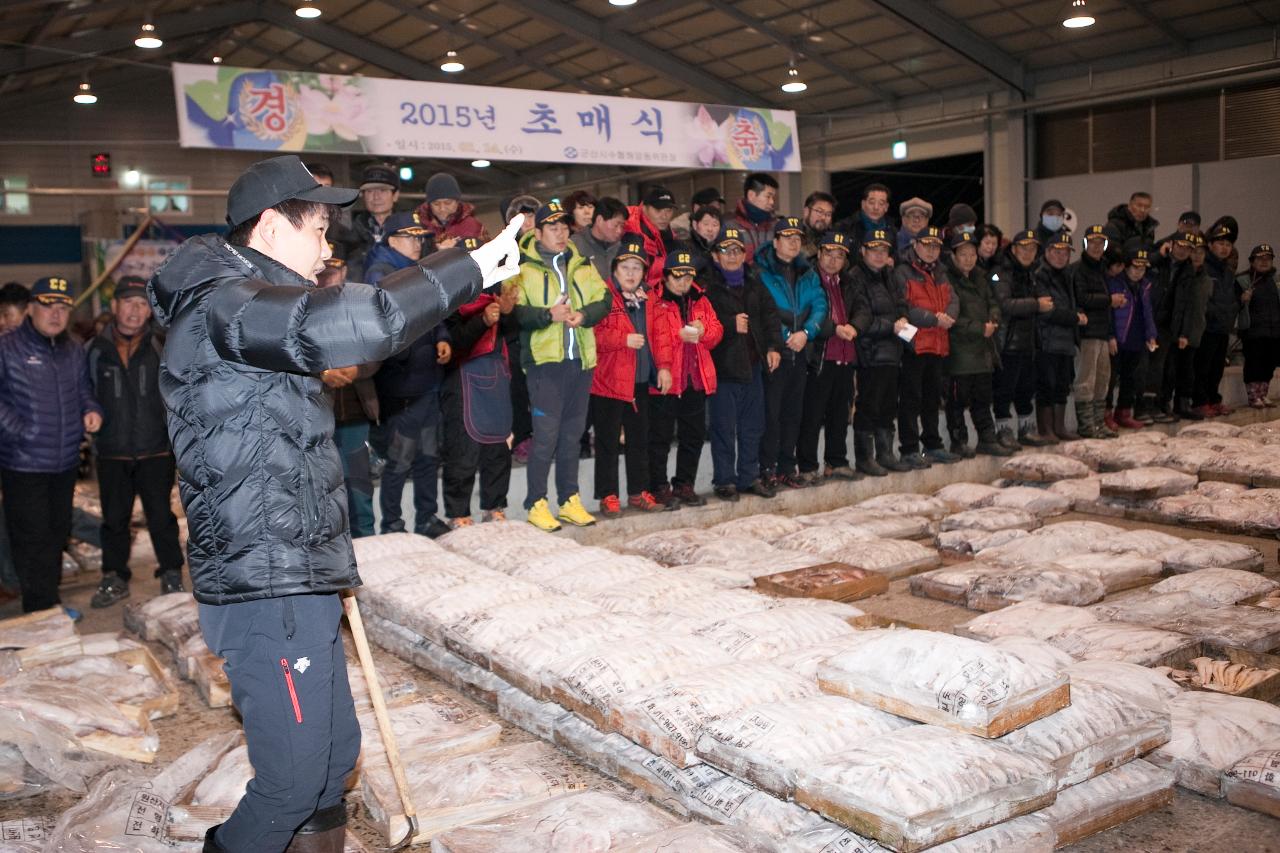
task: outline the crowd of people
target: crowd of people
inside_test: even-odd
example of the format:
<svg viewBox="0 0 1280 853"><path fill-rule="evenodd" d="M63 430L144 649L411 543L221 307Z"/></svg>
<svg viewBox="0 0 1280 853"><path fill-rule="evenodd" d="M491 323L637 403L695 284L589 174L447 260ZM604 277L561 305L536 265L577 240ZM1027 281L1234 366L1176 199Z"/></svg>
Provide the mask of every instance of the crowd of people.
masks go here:
<svg viewBox="0 0 1280 853"><path fill-rule="evenodd" d="M478 480L480 522L505 519L513 463L525 466L527 519L542 529L706 503L695 487L704 442L710 441L713 493L723 501L914 469L1087 437L1106 438L1151 424L1226 415L1220 388L1233 337L1241 343L1248 405L1269 408L1268 387L1280 359L1280 304L1271 245L1254 245L1240 267L1237 221L1225 215L1203 229L1197 212L1184 212L1172 232L1158 235L1149 193L1136 192L1100 222L1069 233L1061 200L1045 201L1035 224L1007 235L961 203L940 214L922 197L893 204L886 185L867 184L855 215L835 223L836 199L822 190L808 194L799 217L779 214L777 180L754 172L733 207L713 188L693 194L686 215L670 191L652 185L636 205L579 191L561 200L518 195L500 205L506 219L523 214L518 275L487 290L384 361L326 369L319 375L331 399L353 537L405 530L402 494L412 484L415 532L432 536L475 523L472 502ZM0 287L0 481L6 495L7 546L0 549L0 588L20 591L28 611L57 604L57 569L70 525L72 494L84 435L92 435L102 506L103 579L92 606L106 607L129 596L130 518L135 497L141 497L164 591L181 590L183 558L169 498L175 470L159 385L163 339L153 326L145 281L125 277L83 345L68 333L72 294L64 278ZM490 237L452 175L438 172L427 181L425 202L402 211L398 170L380 163L364 169L357 212L337 210L325 234L331 250L319 286L378 282L447 247L475 250ZM578 461L594 454L593 507L584 503ZM312 163L315 180L332 186L331 171Z"/></svg>
<svg viewBox="0 0 1280 853"><path fill-rule="evenodd" d="M503 518L513 462L526 465L528 519L542 529L706 503L694 488L703 445L709 438L714 495L724 500L902 471L1087 437L1106 438L1154 423L1227 414L1219 389L1233 334L1243 343L1248 403L1264 408L1280 351L1280 307L1270 245L1255 246L1239 271L1237 222L1226 215L1202 230L1199 214L1189 210L1170 234L1158 236L1149 193L1139 192L1078 233L1067 231L1062 201L1046 201L1035 224L1008 235L960 203L938 216L928 199L900 201L894 221L890 190L877 182L864 187L855 215L835 223L836 198L820 191L809 194L798 217L778 213L778 181L768 173L752 173L733 207L713 187L695 193L684 216L671 191L651 185L636 204L579 191L563 199L511 198L500 205L506 218L523 212L521 274L452 316L409 354L412 395L386 364L368 380L384 411L369 444L383 468L382 531L401 529L399 471L413 471L418 531L430 535L475 522L469 496L479 474L481 521ZM400 181L391 166L367 168L360 187L365 209L330 227L334 276L367 281L437 250L488 236L450 174L436 174L426 184L427 201L410 213L395 213ZM594 507L587 509L578 476L579 458L595 455ZM351 460L352 499L371 503L367 462ZM437 517L436 466L444 474L444 515ZM356 535L372 534L372 513L352 505L352 519L371 519ZM407 415L405 429L389 426L388 404Z"/></svg>

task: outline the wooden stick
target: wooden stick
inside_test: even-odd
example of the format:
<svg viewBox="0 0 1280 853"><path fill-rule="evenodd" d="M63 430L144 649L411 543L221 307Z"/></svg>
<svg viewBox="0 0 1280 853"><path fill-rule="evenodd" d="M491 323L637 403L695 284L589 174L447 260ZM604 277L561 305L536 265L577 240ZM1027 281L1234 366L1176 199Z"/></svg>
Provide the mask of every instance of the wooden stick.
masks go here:
<svg viewBox="0 0 1280 853"><path fill-rule="evenodd" d="M85 291L76 298L73 307L78 307L92 295L115 271L146 232L155 219L153 215L148 215L129 238L127 239L122 251L115 261L100 273Z"/></svg>
<svg viewBox="0 0 1280 853"><path fill-rule="evenodd" d="M343 595L343 603L359 660L366 682L379 731L400 797L404 814L409 824L407 838L393 850L410 844L417 833L416 811L411 796L383 695L378 680L368 641L355 595L349 591Z"/></svg>

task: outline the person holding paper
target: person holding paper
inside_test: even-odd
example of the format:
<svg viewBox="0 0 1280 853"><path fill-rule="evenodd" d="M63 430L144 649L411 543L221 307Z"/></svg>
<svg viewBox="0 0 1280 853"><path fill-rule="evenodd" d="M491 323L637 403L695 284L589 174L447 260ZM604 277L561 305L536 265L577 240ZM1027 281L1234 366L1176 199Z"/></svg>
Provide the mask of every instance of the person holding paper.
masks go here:
<svg viewBox="0 0 1280 853"><path fill-rule="evenodd" d="M897 411L899 375L904 342L914 336L915 329L907 320L908 303L893 281L889 260L893 245L890 233L883 228L867 231L860 250L861 257L852 270L853 288L852 324L856 330L858 387L854 422L856 470L869 476L884 477L890 471L901 472L911 469L896 458L893 449L894 422Z"/></svg>

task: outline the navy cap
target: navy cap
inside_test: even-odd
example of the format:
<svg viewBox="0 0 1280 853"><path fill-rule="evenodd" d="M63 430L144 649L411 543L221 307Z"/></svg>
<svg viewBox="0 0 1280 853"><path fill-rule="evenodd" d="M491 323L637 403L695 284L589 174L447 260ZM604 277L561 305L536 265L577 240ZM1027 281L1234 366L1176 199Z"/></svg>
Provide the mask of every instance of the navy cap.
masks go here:
<svg viewBox="0 0 1280 853"><path fill-rule="evenodd" d="M127 275L120 278L117 282L113 292L113 299L122 299L134 297L148 298L146 289L147 285L146 279L135 275Z"/></svg>
<svg viewBox="0 0 1280 853"><path fill-rule="evenodd" d="M352 205L358 196L358 190L321 185L296 155L286 155L256 162L236 179L228 194L227 223L234 228L254 218L267 209L286 201L293 199L340 206Z"/></svg>
<svg viewBox="0 0 1280 853"><path fill-rule="evenodd" d="M1261 243L1254 247L1249 254L1249 260L1251 261L1261 255L1266 255L1275 258L1275 253L1273 247L1267 243Z"/></svg>
<svg viewBox="0 0 1280 853"><path fill-rule="evenodd" d="M820 248L833 248L842 249L847 253L851 248L848 238L843 232L835 231L828 231L822 238L819 244Z"/></svg>
<svg viewBox="0 0 1280 853"><path fill-rule="evenodd" d="M36 281L31 288L31 297L36 301L44 305L64 304L73 305L73 300L69 283L66 279L57 277L45 277Z"/></svg>
<svg viewBox="0 0 1280 853"><path fill-rule="evenodd" d="M1105 240L1109 239L1107 234L1103 225L1095 225L1088 226L1082 238L1086 241L1091 238L1100 238Z"/></svg>
<svg viewBox="0 0 1280 853"><path fill-rule="evenodd" d="M692 251L687 248L676 248L666 255L663 272L667 275L692 275L696 273L697 268Z"/></svg>
<svg viewBox="0 0 1280 853"><path fill-rule="evenodd" d="M972 232L964 231L958 231L951 236L950 247L953 251L960 246L965 245L970 245L977 249L977 242Z"/></svg>
<svg viewBox="0 0 1280 853"><path fill-rule="evenodd" d="M731 245L736 245L741 248L745 249L745 242L741 230L736 226L731 225L722 227L713 247L719 250Z"/></svg>
<svg viewBox="0 0 1280 853"><path fill-rule="evenodd" d="M464 237L459 241L458 246L470 252L479 248L481 244L478 238L474 237Z"/></svg>
<svg viewBox="0 0 1280 853"><path fill-rule="evenodd" d="M1040 209L1040 214L1043 215L1046 210L1055 207L1065 212L1065 206L1059 199L1049 199L1043 203Z"/></svg>
<svg viewBox="0 0 1280 853"><path fill-rule="evenodd" d="M1071 234L1065 229L1061 229L1051 235L1046 244L1046 248L1050 247L1054 247L1058 248L1063 247L1070 249L1072 246Z"/></svg>
<svg viewBox="0 0 1280 853"><path fill-rule="evenodd" d="M882 229L873 229L866 235L861 246L865 249L878 248L891 249L892 245L886 230Z"/></svg>
<svg viewBox="0 0 1280 853"><path fill-rule="evenodd" d="M1129 247L1125 253L1125 260L1129 265L1142 266L1150 266L1151 262L1151 253L1148 247L1144 245Z"/></svg>
<svg viewBox="0 0 1280 853"><path fill-rule="evenodd" d="M935 243L941 246L942 242L941 231L936 227L930 226L921 230L913 239L914 242L921 243Z"/></svg>
<svg viewBox="0 0 1280 853"><path fill-rule="evenodd" d="M1208 243L1223 240L1233 243L1235 242L1235 235L1230 227L1225 222L1217 225L1211 230L1207 236Z"/></svg>
<svg viewBox="0 0 1280 853"><path fill-rule="evenodd" d="M535 227L541 228L545 225L565 221L568 215L559 201L551 201L538 208L534 219Z"/></svg>
<svg viewBox="0 0 1280 853"><path fill-rule="evenodd" d="M803 236L803 228L800 218L790 217L781 217L777 219L774 229L774 237L776 237L794 234Z"/></svg>
<svg viewBox="0 0 1280 853"><path fill-rule="evenodd" d="M1182 243L1193 246L1196 244L1196 240L1200 237L1194 232L1188 231L1177 234L1173 239L1173 243Z"/></svg>
<svg viewBox="0 0 1280 853"><path fill-rule="evenodd" d="M1013 234L1010 242L1014 245L1026 244L1030 243L1038 246L1040 242L1034 230L1027 229Z"/></svg>
<svg viewBox="0 0 1280 853"><path fill-rule="evenodd" d="M415 212L406 211L391 214L384 222L383 227L384 240L392 236L424 237L431 232L421 224L419 215Z"/></svg>
<svg viewBox="0 0 1280 853"><path fill-rule="evenodd" d="M633 234L625 234L619 244L617 253L613 261L615 265L622 260L631 259L638 260L647 267L651 260L645 249L643 238L639 235Z"/></svg>

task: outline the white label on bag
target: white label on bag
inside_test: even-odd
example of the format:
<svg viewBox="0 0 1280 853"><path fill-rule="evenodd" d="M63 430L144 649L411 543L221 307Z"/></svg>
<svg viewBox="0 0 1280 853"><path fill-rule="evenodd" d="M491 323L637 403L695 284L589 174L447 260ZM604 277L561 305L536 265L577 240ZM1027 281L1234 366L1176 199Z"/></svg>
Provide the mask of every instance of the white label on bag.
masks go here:
<svg viewBox="0 0 1280 853"><path fill-rule="evenodd" d="M943 686L937 693L937 708L956 717L964 717L970 706L985 708L1003 703L1009 694L1010 686L1007 676L984 661L976 658L963 665Z"/></svg>
<svg viewBox="0 0 1280 853"><path fill-rule="evenodd" d="M161 837L168 809L168 803L157 795L144 791L139 791L133 798L124 832L125 836L143 836L157 839Z"/></svg>
<svg viewBox="0 0 1280 853"><path fill-rule="evenodd" d="M760 712L754 712L728 726L723 723L711 723L704 731L709 736L729 747L739 749L748 748L779 725L776 720Z"/></svg>
<svg viewBox="0 0 1280 853"><path fill-rule="evenodd" d="M49 834L54 828L56 821L53 817L33 817L0 821L0 841L7 842L28 842L43 841L47 839Z"/></svg>

